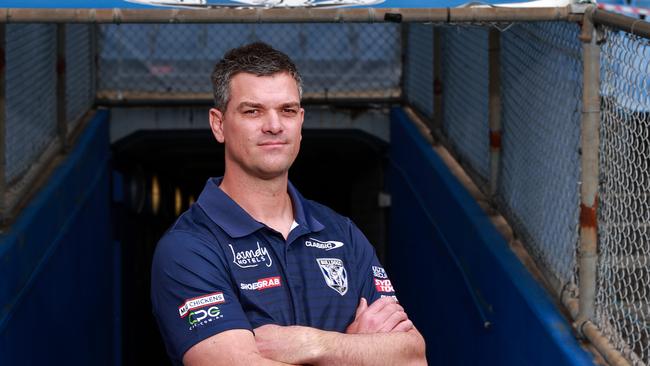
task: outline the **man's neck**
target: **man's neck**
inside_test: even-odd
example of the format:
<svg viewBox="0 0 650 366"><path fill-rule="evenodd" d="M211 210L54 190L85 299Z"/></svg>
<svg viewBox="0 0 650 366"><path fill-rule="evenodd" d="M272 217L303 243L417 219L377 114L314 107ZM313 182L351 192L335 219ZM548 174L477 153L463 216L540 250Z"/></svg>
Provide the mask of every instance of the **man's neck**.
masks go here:
<svg viewBox="0 0 650 366"><path fill-rule="evenodd" d="M285 239L287 238L294 219L293 207L288 191L288 174L273 179L265 180L251 177L247 175L229 174L226 172L219 188L223 191L241 207L256 220L281 233Z"/></svg>

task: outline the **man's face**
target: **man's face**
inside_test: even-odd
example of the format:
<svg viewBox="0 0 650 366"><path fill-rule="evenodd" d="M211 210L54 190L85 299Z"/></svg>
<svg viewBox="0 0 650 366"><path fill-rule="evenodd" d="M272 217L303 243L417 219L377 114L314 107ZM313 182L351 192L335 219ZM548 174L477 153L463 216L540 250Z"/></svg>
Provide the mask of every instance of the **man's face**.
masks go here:
<svg viewBox="0 0 650 366"><path fill-rule="evenodd" d="M264 179L269 179L286 174L298 154L301 138L301 129L304 117L304 111L300 106L300 100L296 82L289 73L284 72L268 76L258 76L247 73L240 73L232 77L230 84L230 98L225 113L214 108L210 110L210 123L215 138L220 142L225 144L225 156L227 169L239 169L246 174Z"/></svg>

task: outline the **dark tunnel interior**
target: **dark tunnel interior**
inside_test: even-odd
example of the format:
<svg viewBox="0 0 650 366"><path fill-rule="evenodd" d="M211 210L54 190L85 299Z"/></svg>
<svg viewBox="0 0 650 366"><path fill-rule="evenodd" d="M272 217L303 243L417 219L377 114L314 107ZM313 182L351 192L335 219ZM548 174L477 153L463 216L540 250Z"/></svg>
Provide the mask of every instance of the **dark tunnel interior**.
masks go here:
<svg viewBox="0 0 650 366"><path fill-rule="evenodd" d="M151 309L149 295L151 259L157 242L164 232L200 193L208 177L223 175L223 146L217 143L208 130L165 130L161 131L139 131L113 143L113 169L121 175L122 199L113 202L113 217L116 238L121 243L122 261L122 356L124 365L148 364L155 365L169 364ZM315 130L304 130L301 151L290 172L290 180L306 198L318 201L353 220L374 245L381 260L385 263L388 214L389 207L381 207L379 195L386 192L385 173L387 162L388 143L360 130L319 129Z"/></svg>

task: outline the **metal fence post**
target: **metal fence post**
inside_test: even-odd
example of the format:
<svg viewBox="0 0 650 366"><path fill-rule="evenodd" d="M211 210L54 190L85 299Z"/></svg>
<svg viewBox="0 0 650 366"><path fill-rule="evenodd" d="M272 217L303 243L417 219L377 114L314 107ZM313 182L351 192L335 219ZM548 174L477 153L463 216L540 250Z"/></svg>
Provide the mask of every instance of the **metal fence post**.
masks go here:
<svg viewBox="0 0 650 366"><path fill-rule="evenodd" d="M68 149L67 129L67 115L66 110L67 106L66 99L66 24L60 23L56 25L57 37L57 66L56 64L57 72L56 100L57 106L57 130L62 149L65 151Z"/></svg>
<svg viewBox="0 0 650 366"><path fill-rule="evenodd" d="M442 31L441 27L433 27L433 58L434 62L433 67L434 91L433 110L434 108L433 130L437 133L442 132L443 126L443 114L442 77Z"/></svg>
<svg viewBox="0 0 650 366"><path fill-rule="evenodd" d="M501 126L501 91L500 68L500 38L501 32L496 29L490 29L489 38L489 101L488 111L489 124L490 158L489 194L492 198L496 195L498 187L498 180L499 166L501 151L501 139L502 135Z"/></svg>
<svg viewBox="0 0 650 366"><path fill-rule="evenodd" d="M584 15L582 30L580 38L583 43L582 49L583 59L583 108L581 118L581 186L579 264L579 301L578 328L582 333L582 327L586 321L593 320L596 285L597 248L597 216L599 164L598 158L599 145L600 101L599 93L600 79L600 49L597 40L596 30L590 15Z"/></svg>

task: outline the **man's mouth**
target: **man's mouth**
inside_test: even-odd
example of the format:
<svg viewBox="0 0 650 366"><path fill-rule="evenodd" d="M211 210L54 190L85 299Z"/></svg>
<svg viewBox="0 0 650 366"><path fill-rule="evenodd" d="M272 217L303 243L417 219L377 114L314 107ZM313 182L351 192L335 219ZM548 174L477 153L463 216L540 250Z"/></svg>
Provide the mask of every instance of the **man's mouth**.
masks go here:
<svg viewBox="0 0 650 366"><path fill-rule="evenodd" d="M265 141L259 144L261 146L278 146L286 144L286 142L284 141Z"/></svg>

